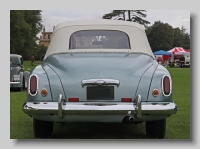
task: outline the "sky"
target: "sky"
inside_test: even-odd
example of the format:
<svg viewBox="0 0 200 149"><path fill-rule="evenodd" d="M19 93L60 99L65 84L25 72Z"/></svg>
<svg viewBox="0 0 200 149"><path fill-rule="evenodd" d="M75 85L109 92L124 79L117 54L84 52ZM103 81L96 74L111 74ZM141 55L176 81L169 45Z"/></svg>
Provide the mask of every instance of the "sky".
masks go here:
<svg viewBox="0 0 200 149"><path fill-rule="evenodd" d="M54 31L53 30L53 27L62 22L69 21L87 19L101 19L104 14L109 13L113 10L110 10L64 10L42 10L41 14L42 16L42 22L45 27L45 31L50 32ZM146 10L145 14L147 14L147 18L143 18L151 23L152 26L155 21L161 21L161 22L170 24L173 28L179 27L180 29L183 25L185 29L186 27L186 32L190 34L190 11L186 10Z"/></svg>

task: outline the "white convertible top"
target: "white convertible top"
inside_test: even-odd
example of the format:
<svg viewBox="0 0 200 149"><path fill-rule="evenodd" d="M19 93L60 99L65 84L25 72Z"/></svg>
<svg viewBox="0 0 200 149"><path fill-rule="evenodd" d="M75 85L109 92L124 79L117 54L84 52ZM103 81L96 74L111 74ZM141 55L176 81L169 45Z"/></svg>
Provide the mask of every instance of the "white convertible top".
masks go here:
<svg viewBox="0 0 200 149"><path fill-rule="evenodd" d="M144 53L154 57L153 53L149 45L149 43L143 26L137 23L127 21L117 20L110 20L106 19L92 20L89 19L85 20L80 20L64 22L59 24L54 28L52 38L44 59L50 55L56 53L65 53L71 52L69 53L82 52L123 52ZM124 32L129 36L130 44L131 49L72 49L74 50L69 49L69 45L70 37L74 32L80 31L81 30L118 30Z"/></svg>

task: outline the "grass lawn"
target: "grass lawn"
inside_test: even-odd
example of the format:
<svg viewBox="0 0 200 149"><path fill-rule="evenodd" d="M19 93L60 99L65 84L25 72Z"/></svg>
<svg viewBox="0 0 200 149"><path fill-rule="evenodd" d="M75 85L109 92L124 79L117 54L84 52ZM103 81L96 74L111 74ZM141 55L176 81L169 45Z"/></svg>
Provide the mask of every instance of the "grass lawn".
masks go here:
<svg viewBox="0 0 200 149"><path fill-rule="evenodd" d="M145 135L145 123L140 124L136 125L132 124L94 123L69 123L65 124L57 123L54 126L54 130L53 134L50 139L149 139ZM168 68L169 71L172 77L173 85L173 101L177 104L178 108L177 114L170 116L172 117L167 118L166 133L165 139L190 139L191 135L190 134L190 68ZM32 118L25 114L23 112L21 108L26 98L27 91L25 90L21 92L13 92L15 91L10 92L10 139L35 139L33 135L33 131ZM31 71L34 68L29 61L24 61L24 67L26 71L28 67ZM42 63L36 60L35 65Z"/></svg>

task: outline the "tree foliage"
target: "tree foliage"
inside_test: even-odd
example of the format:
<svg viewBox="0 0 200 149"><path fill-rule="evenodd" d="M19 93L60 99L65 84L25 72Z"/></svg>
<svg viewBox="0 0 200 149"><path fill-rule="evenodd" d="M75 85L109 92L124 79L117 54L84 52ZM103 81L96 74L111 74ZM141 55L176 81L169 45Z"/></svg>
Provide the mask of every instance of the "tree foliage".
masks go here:
<svg viewBox="0 0 200 149"><path fill-rule="evenodd" d="M35 51L36 52L32 53L35 57L36 60L40 60L41 56L44 56L45 55L47 50L47 46L43 45L38 45L38 46Z"/></svg>
<svg viewBox="0 0 200 149"><path fill-rule="evenodd" d="M173 43L173 47L182 47L188 49L190 49L190 36L187 32L186 34L186 30L183 25L180 30L180 28L174 28L174 36Z"/></svg>
<svg viewBox="0 0 200 149"><path fill-rule="evenodd" d="M146 27L148 26L146 25L151 23L147 21L142 18L146 18L147 15L143 13L147 11L143 10L114 10L110 13L106 14L104 14L102 18L105 19L114 19L128 21L136 22L145 26Z"/></svg>
<svg viewBox="0 0 200 149"><path fill-rule="evenodd" d="M146 32L148 40L150 44L151 48L153 52L160 50L166 50L166 51L171 49L174 47L182 47L188 49L190 49L190 37L188 33L185 33L186 30L183 26L180 30L180 28L174 28L170 25L168 23L164 23L160 21L156 21L153 25L146 28Z"/></svg>
<svg viewBox="0 0 200 149"><path fill-rule="evenodd" d="M41 11L39 10L11 10L10 13L10 53L14 53L22 55L25 59L28 59L31 55L31 54L35 52L35 51L38 46L36 42L38 41L37 35L42 29L42 24Z"/></svg>

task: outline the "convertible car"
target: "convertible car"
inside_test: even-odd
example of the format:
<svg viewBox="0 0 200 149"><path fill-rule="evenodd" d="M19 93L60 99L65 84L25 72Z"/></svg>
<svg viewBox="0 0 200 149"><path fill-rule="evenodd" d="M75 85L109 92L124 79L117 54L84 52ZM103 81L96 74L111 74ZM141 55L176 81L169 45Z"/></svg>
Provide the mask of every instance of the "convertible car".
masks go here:
<svg viewBox="0 0 200 149"><path fill-rule="evenodd" d="M161 139L165 137L166 125L166 118L176 113L178 109L172 98L172 78L166 68L158 64L149 45L143 26L133 22L129 22L118 20L100 20L84 20L64 22L57 25L54 29L52 39L41 65L36 66L34 70L30 73L27 98L22 108L25 114L33 117L33 128L34 136L38 138L43 138L47 137L53 133L53 124L56 122L107 122L136 124L144 122L146 127L146 135L150 138L157 138Z"/></svg>

